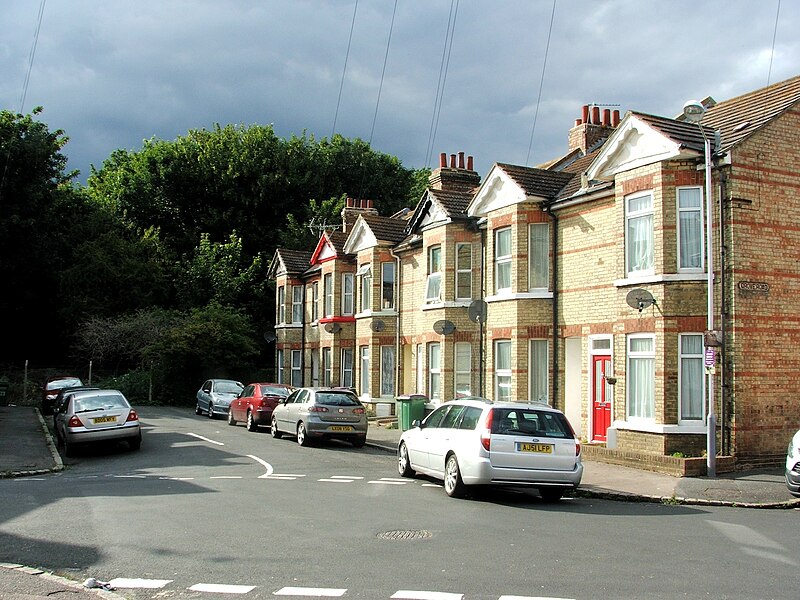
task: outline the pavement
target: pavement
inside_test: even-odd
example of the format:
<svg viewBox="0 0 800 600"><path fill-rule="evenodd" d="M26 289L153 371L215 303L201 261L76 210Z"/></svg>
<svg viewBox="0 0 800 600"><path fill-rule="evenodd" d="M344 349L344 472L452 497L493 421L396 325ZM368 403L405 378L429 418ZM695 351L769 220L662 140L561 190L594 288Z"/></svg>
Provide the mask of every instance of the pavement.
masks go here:
<svg viewBox="0 0 800 600"><path fill-rule="evenodd" d="M782 467L720 474L715 477L679 477L584 459L584 475L576 496L622 501L769 509L800 509L800 498L795 498L787 491ZM44 418L35 406L0 406L0 478L9 478L42 475L63 470L64 466ZM121 595L99 588L88 588L78 582L23 565L0 562L0 598L7 600L29 600L57 596L81 600L120 599ZM377 420L370 423L367 446L394 453L402 431L392 422Z"/></svg>

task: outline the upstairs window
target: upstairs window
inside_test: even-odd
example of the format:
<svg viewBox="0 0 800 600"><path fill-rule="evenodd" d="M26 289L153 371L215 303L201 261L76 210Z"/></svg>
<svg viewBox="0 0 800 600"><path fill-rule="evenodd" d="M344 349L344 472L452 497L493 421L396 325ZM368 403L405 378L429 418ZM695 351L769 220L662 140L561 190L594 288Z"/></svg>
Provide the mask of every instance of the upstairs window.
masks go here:
<svg viewBox="0 0 800 600"><path fill-rule="evenodd" d="M456 276L455 284L456 300L468 300L472 298L472 244L468 243L460 243L456 245Z"/></svg>
<svg viewBox="0 0 800 600"><path fill-rule="evenodd" d="M381 308L384 310L389 310L395 308L395 262L384 262L381 266L382 273L381 292Z"/></svg>
<svg viewBox="0 0 800 600"><path fill-rule="evenodd" d="M511 290L511 228L505 228L495 231L494 259L495 265L495 293L508 292Z"/></svg>
<svg viewBox="0 0 800 600"><path fill-rule="evenodd" d="M333 287L332 274L325 274L323 282L324 306L324 316L329 317L333 316Z"/></svg>
<svg viewBox="0 0 800 600"><path fill-rule="evenodd" d="M318 283L316 280L312 285L311 313L311 318L312 322L316 322L319 317L319 288Z"/></svg>
<svg viewBox="0 0 800 600"><path fill-rule="evenodd" d="M354 311L354 277L353 273L344 273L342 276L342 315L353 315Z"/></svg>
<svg viewBox="0 0 800 600"><path fill-rule="evenodd" d="M285 291L285 286L280 286L277 290L277 298L276 302L277 306L276 323L281 324L285 323L286 319Z"/></svg>
<svg viewBox="0 0 800 600"><path fill-rule="evenodd" d="M292 286L292 324L301 324L303 320L303 286L299 285Z"/></svg>
<svg viewBox="0 0 800 600"><path fill-rule="evenodd" d="M425 303L436 303L441 302L441 282L442 278L441 267L441 246L434 246L428 249L428 272L426 284Z"/></svg>
<svg viewBox="0 0 800 600"><path fill-rule="evenodd" d="M628 275L645 275L654 273L654 221L653 198L651 192L634 195L625 199L626 215L626 251L626 271Z"/></svg>
<svg viewBox="0 0 800 600"><path fill-rule="evenodd" d="M703 258L704 246L702 230L703 226L702 192L700 187L687 187L677 189L678 231L678 266L680 271L694 271L699 272L703 270Z"/></svg>
<svg viewBox="0 0 800 600"><path fill-rule="evenodd" d="M360 278L360 302L359 309L362 313L371 309L371 301L372 279L371 266L368 264L364 264L358 270L357 274Z"/></svg>
<svg viewBox="0 0 800 600"><path fill-rule="evenodd" d="M529 251L528 255L529 267L529 289L541 289L545 290L549 288L549 262L550 258L549 249L549 225L545 223L529 224Z"/></svg>

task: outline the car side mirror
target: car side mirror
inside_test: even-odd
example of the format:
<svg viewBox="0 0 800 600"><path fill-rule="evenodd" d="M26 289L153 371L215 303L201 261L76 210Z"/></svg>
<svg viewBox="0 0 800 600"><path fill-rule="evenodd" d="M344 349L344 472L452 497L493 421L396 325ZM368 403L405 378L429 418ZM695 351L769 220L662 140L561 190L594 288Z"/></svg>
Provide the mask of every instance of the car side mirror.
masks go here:
<svg viewBox="0 0 800 600"><path fill-rule="evenodd" d="M416 419L412 421L411 426L413 428L422 428L422 422L418 419Z"/></svg>

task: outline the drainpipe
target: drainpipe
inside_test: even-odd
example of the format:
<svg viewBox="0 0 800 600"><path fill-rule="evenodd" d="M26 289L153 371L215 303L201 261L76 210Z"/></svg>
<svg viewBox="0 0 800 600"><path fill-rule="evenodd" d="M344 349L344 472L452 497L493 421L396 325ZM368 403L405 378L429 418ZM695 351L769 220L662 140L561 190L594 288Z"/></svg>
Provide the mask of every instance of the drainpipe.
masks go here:
<svg viewBox="0 0 800 600"><path fill-rule="evenodd" d="M720 350L720 417L721 435L720 440L721 444L720 453L725 456L730 450L730 446L726 424L726 409L725 402L729 376L726 369L726 323L728 316L728 310L729 302L726 302L726 267L727 255L725 239L725 216L723 199L727 193L728 176L724 170L718 169L720 177L718 194L720 221L719 231L720 243L720 291L721 295L720 308L720 328L722 343Z"/></svg>
<svg viewBox="0 0 800 600"><path fill-rule="evenodd" d="M395 287L396 295L395 301L396 313L395 358L395 371L394 375L395 383L395 396L400 395L400 366L401 362L400 349L401 306L400 297L402 286L400 285L401 271L400 256L396 254L392 246L389 250L391 256L395 259L396 267Z"/></svg>
<svg viewBox="0 0 800 600"><path fill-rule="evenodd" d="M557 279L558 269L558 255L557 251L558 241L558 218L550 206L545 206L544 209L550 217L553 224L552 244L551 242L553 273L552 277L553 285L552 320L552 343L553 347L552 358L553 385L552 406L557 407L557 403L559 391L559 380L558 371L559 365L558 306L558 300L559 300Z"/></svg>
<svg viewBox="0 0 800 600"><path fill-rule="evenodd" d="M306 294L307 284L304 280L302 290L302 296L301 345L301 385L305 385L305 373L306 327ZM290 382L291 380L291 363L290 365ZM291 352L290 354L290 361L291 359Z"/></svg>

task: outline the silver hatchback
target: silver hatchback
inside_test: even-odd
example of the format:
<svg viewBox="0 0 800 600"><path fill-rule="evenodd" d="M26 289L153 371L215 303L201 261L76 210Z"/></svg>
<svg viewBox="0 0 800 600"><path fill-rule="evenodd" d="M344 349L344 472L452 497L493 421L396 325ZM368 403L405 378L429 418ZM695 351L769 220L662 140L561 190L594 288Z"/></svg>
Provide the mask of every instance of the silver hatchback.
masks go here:
<svg viewBox="0 0 800 600"><path fill-rule="evenodd" d="M526 486L536 488L543 499L553 501L560 499L566 491L577 488L582 477L581 447L564 413L544 404L508 402L495 402L482 398L463 398L445 403L402 434L398 446L398 473L404 477L412 477L417 472L443 480L445 492L452 497L464 496L466 486L488 485L509 486Z"/></svg>
<svg viewBox="0 0 800 600"><path fill-rule="evenodd" d="M272 437L279 438L285 433L296 436L298 444L306 447L311 441L336 438L349 441L356 447L363 447L366 442L368 423L365 407L351 390L335 388L311 388L297 388L285 399L281 400L273 410L271 425Z"/></svg>

